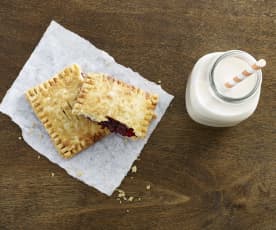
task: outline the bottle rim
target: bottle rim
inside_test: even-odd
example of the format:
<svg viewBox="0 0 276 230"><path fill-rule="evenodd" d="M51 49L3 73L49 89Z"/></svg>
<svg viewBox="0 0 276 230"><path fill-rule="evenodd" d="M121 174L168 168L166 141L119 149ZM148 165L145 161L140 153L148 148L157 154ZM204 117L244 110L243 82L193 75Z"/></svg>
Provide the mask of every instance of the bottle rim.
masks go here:
<svg viewBox="0 0 276 230"><path fill-rule="evenodd" d="M238 103L243 101L249 98L255 94L261 84L262 80L262 72L263 71L259 70L256 72L257 76L257 79L255 85L249 93L242 97L235 98L226 96L221 93L218 89L215 83L214 76L215 70L219 63L224 59L229 57L233 57L238 56L240 57L250 65L253 65L256 61L256 59L252 56L246 52L239 50L231 50L224 53L218 57L212 66L212 67L209 74L209 81L212 89L216 96L220 98L222 100L228 102L234 103Z"/></svg>

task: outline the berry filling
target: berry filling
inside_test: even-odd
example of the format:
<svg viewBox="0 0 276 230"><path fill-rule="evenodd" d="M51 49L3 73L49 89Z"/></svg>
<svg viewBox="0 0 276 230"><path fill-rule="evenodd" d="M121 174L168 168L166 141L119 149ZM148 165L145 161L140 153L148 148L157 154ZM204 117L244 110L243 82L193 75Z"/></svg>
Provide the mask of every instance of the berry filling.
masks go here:
<svg viewBox="0 0 276 230"><path fill-rule="evenodd" d="M120 135L130 137L135 136L134 130L131 128L129 128L125 125L118 121L108 117L108 121L104 121L99 123L102 127L106 127L107 128L112 132L119 133Z"/></svg>

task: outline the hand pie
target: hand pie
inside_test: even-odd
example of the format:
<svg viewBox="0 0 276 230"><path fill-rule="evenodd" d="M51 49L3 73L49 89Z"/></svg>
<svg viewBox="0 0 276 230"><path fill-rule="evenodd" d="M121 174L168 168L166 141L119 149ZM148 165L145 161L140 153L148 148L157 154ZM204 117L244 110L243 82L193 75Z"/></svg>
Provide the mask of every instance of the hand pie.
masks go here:
<svg viewBox="0 0 276 230"><path fill-rule="evenodd" d="M72 114L72 108L74 104L83 80L80 69L77 65L73 65L65 69L51 79L34 88L33 88L26 92L26 96L37 116L43 124L50 136L56 148L61 155L66 158L69 158L88 147L95 142L109 133L110 132L96 123L89 120L84 117L75 115Z"/></svg>
<svg viewBox="0 0 276 230"><path fill-rule="evenodd" d="M85 78L76 103L73 108L73 113L79 115L83 115L90 118L92 120L97 122L104 127L106 127L112 132L118 133L124 136L131 137L143 137L147 134L148 127L152 119L156 116L154 112L158 99L157 95L147 93L138 88L134 87L112 77L102 74L88 74Z"/></svg>

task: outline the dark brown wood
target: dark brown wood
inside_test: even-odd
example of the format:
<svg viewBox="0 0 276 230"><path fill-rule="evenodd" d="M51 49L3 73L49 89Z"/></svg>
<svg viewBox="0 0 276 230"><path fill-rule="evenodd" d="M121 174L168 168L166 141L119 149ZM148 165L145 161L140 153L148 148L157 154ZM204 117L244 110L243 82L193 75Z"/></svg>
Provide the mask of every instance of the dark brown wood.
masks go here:
<svg viewBox="0 0 276 230"><path fill-rule="evenodd" d="M68 1L8 0L1 0L0 15L0 99L4 96L52 19L91 41L98 47L107 51L121 64L131 67L152 81L161 80L163 88L176 96L174 101L143 151L140 160L136 162L139 171L134 175L128 175L123 182L121 188L134 197L142 197L141 201L125 202L121 205L116 199L116 193L110 198L68 176L64 171L43 157L37 158L38 154L19 138L21 134L19 128L6 116L0 114L0 229L163 229L260 229L264 230L276 229L276 96L276 76L276 5L274 0L262 1L239 1L149 0L120 1L72 0ZM257 58L265 58L268 64L264 71L264 78L260 103L257 110L251 118L235 127L224 129L208 128L195 123L189 118L185 108L185 86L188 75L197 59L210 51L240 49L250 52ZM151 189L147 191L146 184L151 184ZM53 171L55 176L51 177Z"/></svg>

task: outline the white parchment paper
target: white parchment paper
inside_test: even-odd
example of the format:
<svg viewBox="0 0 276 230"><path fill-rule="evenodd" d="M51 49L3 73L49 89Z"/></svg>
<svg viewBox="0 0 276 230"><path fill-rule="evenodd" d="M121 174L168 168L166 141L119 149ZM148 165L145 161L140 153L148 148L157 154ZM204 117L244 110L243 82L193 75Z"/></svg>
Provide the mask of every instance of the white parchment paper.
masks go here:
<svg viewBox="0 0 276 230"><path fill-rule="evenodd" d="M167 93L158 85L145 79L137 73L119 64L107 53L97 48L88 41L82 38L76 34L64 28L56 22L52 21L44 34L42 38L11 87L7 92L0 106L0 111L8 115L22 130L22 135L24 139L31 147L54 163L65 169L67 173L76 178L110 196L119 185L140 153L152 132L164 114L174 96ZM75 63L79 64L84 72L101 72L110 74L124 81L139 87L147 91L153 92L158 94L160 98L156 111L158 116L152 123L149 129L148 135L145 139L136 141L126 140L117 135L113 134L105 138L81 153L69 160L63 159L56 151L48 135L39 121L36 117L24 96L24 92L48 79L67 66Z"/></svg>

